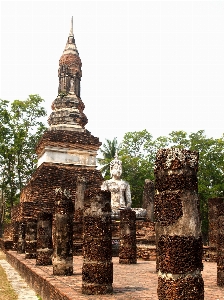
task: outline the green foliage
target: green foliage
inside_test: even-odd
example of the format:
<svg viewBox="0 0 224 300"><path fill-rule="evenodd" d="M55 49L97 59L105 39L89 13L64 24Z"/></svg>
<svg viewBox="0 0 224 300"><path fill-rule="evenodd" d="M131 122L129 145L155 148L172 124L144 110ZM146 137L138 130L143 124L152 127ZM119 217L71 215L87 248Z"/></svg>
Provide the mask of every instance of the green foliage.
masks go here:
<svg viewBox="0 0 224 300"><path fill-rule="evenodd" d="M142 201L142 195L145 179L153 179L153 162L147 150L148 145L152 145L152 138L151 134L147 132L147 130L136 132L130 132L126 133L121 144L119 155L119 157L122 161L123 170L122 177L125 180L129 183L131 187L132 201L134 207L141 207Z"/></svg>
<svg viewBox="0 0 224 300"><path fill-rule="evenodd" d="M19 195L21 190L29 179L36 167L37 159L35 152L35 145L43 133L46 129L44 125L41 121L42 117L46 116L45 108L41 106L44 101L39 95L30 95L28 99L24 101L18 100L14 100L11 104L9 101L0 99L0 163L1 167L0 172L0 186L2 193L1 202L6 212L6 216L10 214L11 207L19 201Z"/></svg>
<svg viewBox="0 0 224 300"><path fill-rule="evenodd" d="M110 161L114 159L116 151L118 152L120 147L118 143L116 136L112 141L106 139L106 142L105 142L100 150L101 154L102 154L103 158L99 158L97 159L102 168L100 169L105 179L109 179L110 177Z"/></svg>
<svg viewBox="0 0 224 300"><path fill-rule="evenodd" d="M223 179L224 171L224 134L220 139L207 138L204 131L200 130L199 132L188 134L182 131L170 133L169 138L170 143L174 147L178 147L199 151L199 158L198 181L198 189L200 204L200 208L202 223L202 232L206 235L208 231L208 198L219 197L224 197L224 183Z"/></svg>
<svg viewBox="0 0 224 300"><path fill-rule="evenodd" d="M143 189L145 179L154 179L154 165L156 154L159 149L165 148L176 147L199 151L198 189L202 223L202 232L206 235L208 231L208 198L219 197L224 197L224 183L223 179L224 171L224 134L221 138L215 139L206 137L205 132L201 130L195 133L188 134L183 131L172 131L167 137L161 136L154 140L151 135L147 130L136 132L129 132L125 134L123 139L119 148L119 158L122 160L123 170L122 178L130 183L131 189L133 206L137 207L141 206ZM105 156L105 160L99 161L99 163L103 162L109 164L114 157L115 152L111 155ZM116 140L112 141L106 140L108 145L112 146ZM112 147L106 148L104 144L105 155L111 152L106 150L113 148Z"/></svg>

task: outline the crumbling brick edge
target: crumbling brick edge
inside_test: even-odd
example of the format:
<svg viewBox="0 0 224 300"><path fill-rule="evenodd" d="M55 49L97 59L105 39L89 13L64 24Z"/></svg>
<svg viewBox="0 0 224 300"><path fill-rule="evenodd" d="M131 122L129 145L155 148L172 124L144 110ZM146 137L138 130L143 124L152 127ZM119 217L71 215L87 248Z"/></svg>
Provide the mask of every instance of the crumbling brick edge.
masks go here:
<svg viewBox="0 0 224 300"><path fill-rule="evenodd" d="M55 299L56 300L69 300L73 299L69 297L62 292L61 285L62 285L60 281L52 275L50 276L38 267L34 267L32 263L29 263L29 260L26 259L19 255L14 251L6 251L6 260L10 263L12 267L14 267L21 276L34 291L39 295L40 295L43 300ZM66 294L73 293L75 291L71 288L66 286L62 290L66 290Z"/></svg>

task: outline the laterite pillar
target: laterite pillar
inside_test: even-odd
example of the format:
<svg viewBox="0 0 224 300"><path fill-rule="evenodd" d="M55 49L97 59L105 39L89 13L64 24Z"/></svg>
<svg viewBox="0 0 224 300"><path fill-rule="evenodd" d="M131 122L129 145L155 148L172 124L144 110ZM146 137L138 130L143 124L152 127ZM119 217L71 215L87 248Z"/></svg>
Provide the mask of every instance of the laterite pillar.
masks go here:
<svg viewBox="0 0 224 300"><path fill-rule="evenodd" d="M13 224L12 241L13 239L13 250L16 251L17 251L19 236L19 221L14 221Z"/></svg>
<svg viewBox="0 0 224 300"><path fill-rule="evenodd" d="M25 253L25 237L26 229L26 225L24 221L20 221L22 222L19 222L18 231L18 236L17 253L21 254L24 253Z"/></svg>
<svg viewBox="0 0 224 300"><path fill-rule="evenodd" d="M73 274L73 250L72 252L73 244L73 217L74 207L72 201L70 197L69 191L65 190L59 190L58 193L57 198L55 202L55 230L54 239L55 237L54 246L54 250L52 259L53 269L53 275L60 275L67 276Z"/></svg>
<svg viewBox="0 0 224 300"><path fill-rule="evenodd" d="M37 250L36 261L36 265L51 265L52 263L53 246L52 241L52 214L50 213L44 212L40 212L38 215L37 230Z"/></svg>
<svg viewBox="0 0 224 300"><path fill-rule="evenodd" d="M208 233L209 243L209 253L208 251L209 257L209 261L212 262L217 262L217 243L219 227L218 223L219 211L218 207L223 203L224 203L224 198L218 197L216 198L212 198L208 199L208 213L209 229Z"/></svg>
<svg viewBox="0 0 224 300"><path fill-rule="evenodd" d="M119 263L124 264L135 264L137 263L137 259L136 238L136 215L135 211L132 211L131 208L125 208L120 211L120 237L119 258Z"/></svg>
<svg viewBox="0 0 224 300"><path fill-rule="evenodd" d="M85 191L85 201L89 207L85 207L84 214L84 229L83 252L82 284L82 293L90 295L105 294L112 293L113 289L112 285L113 281L112 246L111 220L110 210L110 192L102 191L98 189L89 190L91 189Z"/></svg>
<svg viewBox="0 0 224 300"><path fill-rule="evenodd" d="M218 212L219 210L218 219L218 228L217 247L217 285L221 287L224 287L224 203L223 203L219 205L218 206Z"/></svg>
<svg viewBox="0 0 224 300"><path fill-rule="evenodd" d="M28 219L26 225L25 245L25 258L28 259L36 258L36 254L37 238L37 220L35 219Z"/></svg>
<svg viewBox="0 0 224 300"><path fill-rule="evenodd" d="M146 216L147 220L153 222L154 220L154 182L148 179L145 179L145 182L143 192L143 199L142 208L146 209Z"/></svg>
<svg viewBox="0 0 224 300"><path fill-rule="evenodd" d="M156 228L157 250L158 284L158 300L184 300L188 299L197 300L204 300L204 285L201 273L203 268L202 259L203 249L199 213L199 203L197 191L197 186L198 152L174 148L169 149L163 149L159 150L156 157L155 170L155 214Z"/></svg>

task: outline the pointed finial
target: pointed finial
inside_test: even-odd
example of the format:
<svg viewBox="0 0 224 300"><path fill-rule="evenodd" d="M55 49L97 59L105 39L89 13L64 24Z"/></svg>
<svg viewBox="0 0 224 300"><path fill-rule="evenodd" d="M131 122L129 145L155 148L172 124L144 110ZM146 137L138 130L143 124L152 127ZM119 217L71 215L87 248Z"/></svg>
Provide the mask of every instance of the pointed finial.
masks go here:
<svg viewBox="0 0 224 300"><path fill-rule="evenodd" d="M71 26L69 36L74 36L73 31L73 17L72 15L71 22Z"/></svg>
<svg viewBox="0 0 224 300"><path fill-rule="evenodd" d="M78 50L77 50L74 37L73 30L73 16L71 19L71 26L69 34L65 48L63 52L63 54L74 54L79 56Z"/></svg>

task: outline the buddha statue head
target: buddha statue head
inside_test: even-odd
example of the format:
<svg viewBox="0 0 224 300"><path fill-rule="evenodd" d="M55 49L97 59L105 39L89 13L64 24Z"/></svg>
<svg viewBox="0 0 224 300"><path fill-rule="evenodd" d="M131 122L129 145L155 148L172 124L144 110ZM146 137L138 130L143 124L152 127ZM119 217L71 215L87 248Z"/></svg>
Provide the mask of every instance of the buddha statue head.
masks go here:
<svg viewBox="0 0 224 300"><path fill-rule="evenodd" d="M116 179L120 179L122 172L122 161L118 159L118 155L116 150L115 157L110 163L110 173L112 178Z"/></svg>

